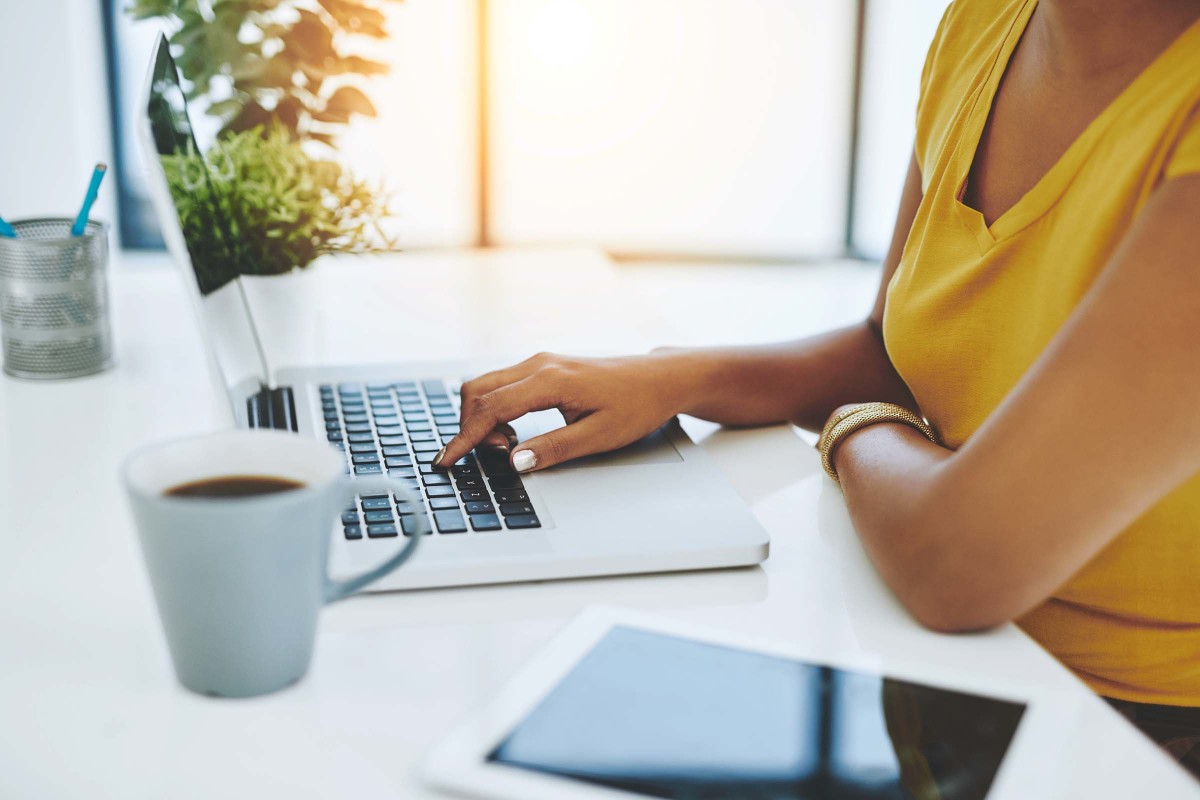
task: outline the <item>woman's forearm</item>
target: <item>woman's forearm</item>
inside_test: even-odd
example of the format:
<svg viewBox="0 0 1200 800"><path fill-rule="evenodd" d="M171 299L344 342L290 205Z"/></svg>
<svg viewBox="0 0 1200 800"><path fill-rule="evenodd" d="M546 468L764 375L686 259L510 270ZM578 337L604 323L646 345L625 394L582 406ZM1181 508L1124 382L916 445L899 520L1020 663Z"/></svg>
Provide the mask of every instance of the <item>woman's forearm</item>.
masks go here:
<svg viewBox="0 0 1200 800"><path fill-rule="evenodd" d="M858 324L805 339L772 345L671 351L669 355L678 368L679 379L685 386L680 412L727 425L756 425L790 421L809 430L819 430L834 408L847 403L874 400L888 401L916 409L915 401L889 361L880 335L869 320Z"/></svg>

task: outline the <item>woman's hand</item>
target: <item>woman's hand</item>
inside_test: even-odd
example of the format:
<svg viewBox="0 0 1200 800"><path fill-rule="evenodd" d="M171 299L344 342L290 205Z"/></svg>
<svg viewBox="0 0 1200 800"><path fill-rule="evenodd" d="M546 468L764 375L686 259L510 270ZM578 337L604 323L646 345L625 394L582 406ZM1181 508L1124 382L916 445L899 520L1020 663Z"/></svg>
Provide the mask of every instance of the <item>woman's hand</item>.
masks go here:
<svg viewBox="0 0 1200 800"><path fill-rule="evenodd" d="M574 458L619 448L646 436L682 410L690 385L688 370L671 352L657 351L649 355L614 358L575 358L543 353L511 367L489 373L463 384L461 392L461 432L448 443L434 463L438 467L451 465L492 434L495 429L530 412L558 408L568 425L517 445L511 457L514 468L521 472L552 466Z"/></svg>

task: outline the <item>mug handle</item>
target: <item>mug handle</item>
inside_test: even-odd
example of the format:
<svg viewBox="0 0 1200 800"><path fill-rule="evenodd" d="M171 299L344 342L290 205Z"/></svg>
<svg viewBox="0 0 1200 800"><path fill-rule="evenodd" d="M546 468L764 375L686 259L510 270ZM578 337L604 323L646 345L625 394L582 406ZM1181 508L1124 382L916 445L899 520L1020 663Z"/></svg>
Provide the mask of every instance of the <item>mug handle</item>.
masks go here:
<svg viewBox="0 0 1200 800"><path fill-rule="evenodd" d="M393 492L405 502L422 509L418 526L403 549L382 564L360 575L340 581L335 581L326 576L324 594L325 604L347 598L374 581L392 572L410 558L423 535L431 532L428 515L424 513L422 499L401 480L384 476L361 476L353 479L346 477L342 478L340 508L359 494L365 491Z"/></svg>

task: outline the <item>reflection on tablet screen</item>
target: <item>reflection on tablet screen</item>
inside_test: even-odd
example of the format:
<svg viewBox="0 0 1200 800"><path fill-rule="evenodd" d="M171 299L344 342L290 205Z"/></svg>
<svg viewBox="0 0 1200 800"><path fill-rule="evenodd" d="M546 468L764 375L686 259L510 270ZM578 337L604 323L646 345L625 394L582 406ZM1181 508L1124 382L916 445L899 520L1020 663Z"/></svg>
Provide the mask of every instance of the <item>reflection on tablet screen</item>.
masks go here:
<svg viewBox="0 0 1200 800"><path fill-rule="evenodd" d="M1023 714L1024 705L617 626L611 630L489 756L489 761L660 798L753 798L823 800L894 798L973 800L985 797Z"/></svg>

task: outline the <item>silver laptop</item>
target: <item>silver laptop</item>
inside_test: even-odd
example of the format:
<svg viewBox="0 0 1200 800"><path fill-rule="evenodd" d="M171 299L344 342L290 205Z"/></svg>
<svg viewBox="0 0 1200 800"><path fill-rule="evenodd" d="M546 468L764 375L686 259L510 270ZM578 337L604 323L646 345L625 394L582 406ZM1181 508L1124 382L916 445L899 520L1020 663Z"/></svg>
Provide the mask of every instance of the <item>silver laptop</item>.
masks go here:
<svg viewBox="0 0 1200 800"><path fill-rule="evenodd" d="M445 473L431 469L433 455L459 430L458 389L462 374L449 365L435 371L415 352L410 363L357 366L338 365L270 370L242 278L222 282L197 271L180 223L161 159L197 151L185 99L166 40L159 37L138 120L155 209L171 256L184 273L208 348L214 383L232 422L238 426L281 429L324 440L344 453L348 474L387 474L407 482L423 496L424 509L399 508L389 494L367 494L345 509L334 529L330 563L334 574L355 571L385 558L413 526L414 514L427 514L433 533L410 565L375 584L375 591L754 565L767 557L768 535L717 468L674 422L619 452L528 475L512 472L506 449L480 448ZM513 423L521 441L562 424L553 412L541 412Z"/></svg>

